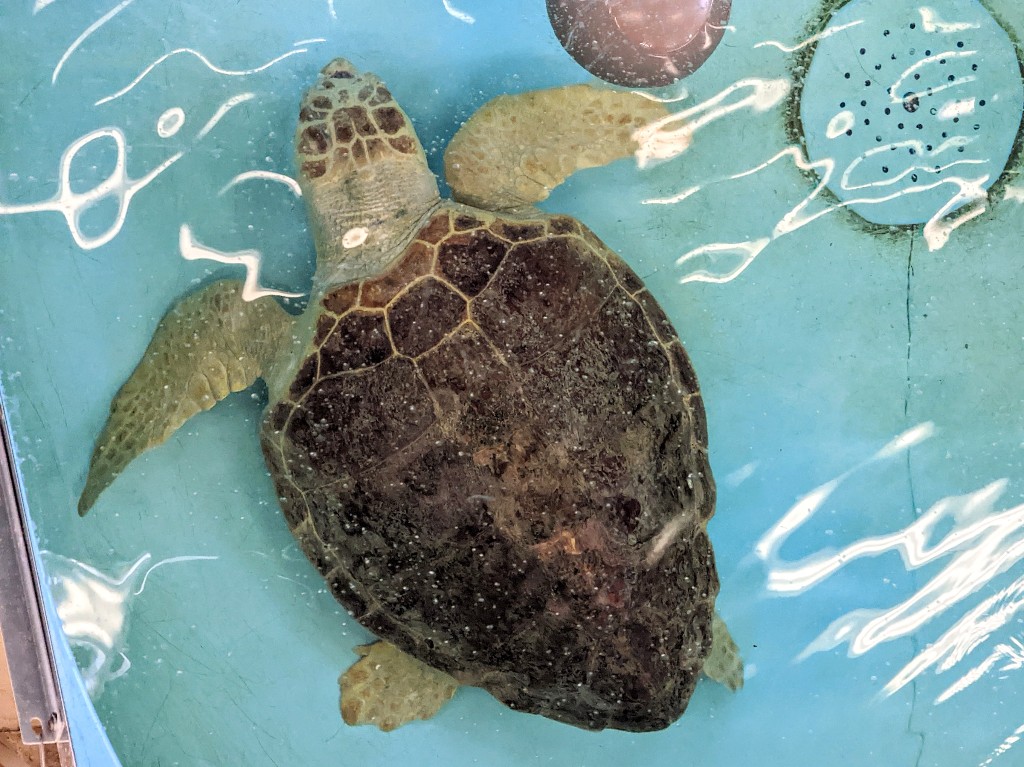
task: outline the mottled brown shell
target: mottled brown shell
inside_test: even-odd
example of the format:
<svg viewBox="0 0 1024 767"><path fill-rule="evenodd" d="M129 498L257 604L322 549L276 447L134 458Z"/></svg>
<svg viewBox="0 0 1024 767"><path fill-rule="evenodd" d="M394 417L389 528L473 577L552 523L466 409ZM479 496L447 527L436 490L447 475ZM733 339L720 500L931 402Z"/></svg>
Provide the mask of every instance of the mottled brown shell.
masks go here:
<svg viewBox="0 0 1024 767"><path fill-rule="evenodd" d="M271 405L263 425L263 445L289 524L336 596L364 626L412 655L466 683L483 687L514 709L537 713L584 727L647 730L665 727L683 713L710 645L713 604L719 586L705 526L714 509L715 489L707 462L704 413L694 372L667 318L633 272L579 223L567 217L508 219L453 206L433 216L392 269L372 279L336 288L323 299L313 353L303 362L286 398Z"/></svg>

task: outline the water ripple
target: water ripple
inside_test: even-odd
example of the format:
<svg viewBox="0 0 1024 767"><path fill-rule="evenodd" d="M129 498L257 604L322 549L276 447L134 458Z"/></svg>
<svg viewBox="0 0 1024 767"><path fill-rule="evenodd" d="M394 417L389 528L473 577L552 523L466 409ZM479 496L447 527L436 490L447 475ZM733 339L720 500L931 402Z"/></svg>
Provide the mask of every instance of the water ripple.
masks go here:
<svg viewBox="0 0 1024 767"><path fill-rule="evenodd" d="M80 663L86 658L82 673L88 694L95 700L102 692L104 685L128 672L132 664L124 651L130 601L143 593L149 574L163 565L192 561L217 560L217 556L177 556L163 559L143 569L153 556L148 551L117 575L109 575L91 565L44 549L41 553L47 584L51 589L57 613L71 647L79 653Z"/></svg>
<svg viewBox="0 0 1024 767"><path fill-rule="evenodd" d="M173 56L187 54L199 59L207 68L216 73L227 76L239 76L248 75L260 72L292 56L308 52L308 48L296 48L255 67L244 69L225 69L214 64L201 52L191 48L178 48L162 55L146 67L127 85L121 89L95 102L95 107L123 96L136 86L158 66Z"/></svg>
<svg viewBox="0 0 1024 767"><path fill-rule="evenodd" d="M862 655L881 644L913 634L931 620L963 604L966 599L1024 560L1024 504L1001 510L997 508L1010 482L1002 478L968 494L943 497L905 528L886 534L867 537L837 550L825 549L794 562L786 562L778 553L789 537L813 518L827 500L851 476L871 464L892 459L935 434L935 426L926 422L900 435L867 460L807 493L760 539L753 553L767 564L767 590L792 597L818 585L854 561L896 551L908 572L949 557L948 563L910 597L890 608L853 610L835 620L797 656L797 661L846 643L850 657ZM1024 609L1024 576L971 609L937 640L928 644L883 687L883 695L892 695L930 668L938 673L949 672ZM965 689L995 667L1004 670L1024 667L1024 645L1016 639L1001 644L935 699L939 704Z"/></svg>

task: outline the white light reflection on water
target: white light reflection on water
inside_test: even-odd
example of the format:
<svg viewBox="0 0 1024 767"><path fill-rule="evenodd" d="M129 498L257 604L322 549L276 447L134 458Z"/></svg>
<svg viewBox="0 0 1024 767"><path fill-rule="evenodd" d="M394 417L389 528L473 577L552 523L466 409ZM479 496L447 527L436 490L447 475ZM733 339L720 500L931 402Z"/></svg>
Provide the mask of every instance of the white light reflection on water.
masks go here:
<svg viewBox="0 0 1024 767"><path fill-rule="evenodd" d="M185 155L185 151L177 151L140 178L129 177L127 169L127 138L119 127L105 127L91 131L72 142L63 152L60 162L58 189L50 199L34 203L12 204L0 204L0 216L45 212L55 212L63 215L73 239L80 248L91 251L112 241L120 232L124 225L132 198L172 165ZM80 192L73 192L71 178L72 164L76 156L90 144L106 139L113 140L116 155L111 173L90 189ZM89 209L112 196L118 203L117 213L107 228L97 235L88 235L80 226L82 216ZM233 107L254 97L253 93L241 93L223 102L193 140L198 143ZM185 120L185 112L176 107L161 114L156 123L157 134L166 138L176 134ZM172 130L168 125L173 123L177 125Z"/></svg>
<svg viewBox="0 0 1024 767"><path fill-rule="evenodd" d="M759 461L754 461L746 464L728 474L724 479L725 483L733 487L738 486L754 475L760 463Z"/></svg>
<svg viewBox="0 0 1024 767"><path fill-rule="evenodd" d="M228 253L202 245L193 236L190 227L186 224L181 224L179 232L179 250L182 257L187 260L208 260L231 265L243 265L246 273L241 297L246 301L252 301L265 296L278 296L290 298L298 298L305 294L261 288L258 283L259 271L262 255L258 250L250 249Z"/></svg>
<svg viewBox="0 0 1024 767"><path fill-rule="evenodd" d="M1004 192L1004 200L1020 203L1024 203L1024 187L1016 186L1007 186Z"/></svg>
<svg viewBox="0 0 1024 767"><path fill-rule="evenodd" d="M86 39L126 8L136 0L124 0L86 28L71 44L61 56L51 75L51 84L55 84L60 73L67 61ZM33 12L37 12L47 4L41 5L37 4Z"/></svg>
<svg viewBox="0 0 1024 767"><path fill-rule="evenodd" d="M891 103L902 105L905 99L904 82L926 65L940 63L945 64L947 60L959 58L972 58L979 53L975 50L947 50L919 60L906 69L901 75L888 89ZM939 85L928 86L925 90L917 85L912 89L924 95L931 95L955 87L977 81L977 76L973 75L962 77L955 77Z"/></svg>
<svg viewBox="0 0 1024 767"><path fill-rule="evenodd" d="M1021 737L1024 736L1024 724L1022 724L995 749L989 757L979 764L979 767L988 767L998 758L1007 752L1020 741Z"/></svg>
<svg viewBox="0 0 1024 767"><path fill-rule="evenodd" d="M856 609L837 619L798 655L797 661L846 643L850 657L860 656L883 643L911 635L935 617L948 612L1024 559L1024 504L1000 511L996 507L1009 482L1000 479L972 493L940 499L906 528L887 534L867 537L837 551L827 548L793 563L779 557L779 550L792 534L811 520L840 485L862 469L877 462L891 460L935 434L935 427L928 422L905 432L862 463L806 494L759 540L754 553L768 566L767 589L776 594L794 596L814 587L853 561L894 551L900 555L907 572L948 557L948 563L909 598L887 609ZM1024 576L969 610L937 640L927 645L882 688L885 695L892 695L928 669L940 674L951 670L1024 608ZM1022 645L1000 643L991 654L938 696L936 703L944 702L1001 664L1004 670L1023 666ZM939 540L935 540L938 529L949 529Z"/></svg>
<svg viewBox="0 0 1024 767"><path fill-rule="evenodd" d="M645 168L655 162L676 157L688 148L694 135L701 129L728 115L746 109L756 112L765 112L779 104L789 92L790 84L787 79L746 78L732 84L708 99L692 107L666 116L636 130L632 136L639 146L635 154L639 168Z"/></svg>
<svg viewBox="0 0 1024 767"><path fill-rule="evenodd" d="M785 53L793 53L818 42L842 31L858 26L863 23L863 20L857 20L852 22L834 27L830 27L817 34L811 36L796 44L788 46L778 41L771 40L759 42L752 47L755 49L771 46Z"/></svg>
<svg viewBox="0 0 1024 767"><path fill-rule="evenodd" d="M980 24L976 23L962 22L946 22L941 20L933 9L929 7L920 7L918 10L920 14L924 31L931 33L953 33L971 30L980 28Z"/></svg>
<svg viewBox="0 0 1024 767"><path fill-rule="evenodd" d="M256 179L272 181L283 184L297 197L302 197L301 189L296 180L289 176L275 172L259 170L253 170L238 174L223 186L218 192L218 196L221 196L235 186L245 181Z"/></svg>
<svg viewBox="0 0 1024 767"><path fill-rule="evenodd" d="M273 58L258 66L244 69L226 69L213 64L206 55L199 51L191 48L178 48L162 55L143 69L130 83L121 89L96 101L94 105L99 106L121 97L129 92L135 87L158 66L173 56L184 54L188 54L198 59L209 69L218 74L226 76L241 76L254 74L265 70L277 63L296 55L308 52L308 48L298 47Z"/></svg>
<svg viewBox="0 0 1024 767"><path fill-rule="evenodd" d="M854 183L851 178L864 162L878 155L901 149L909 149L911 156L919 156L923 158L937 158L943 153L970 145L974 139L958 136L952 137L931 149L922 141L914 139L905 140L879 146L865 152L853 160L847 167L840 180L843 189L850 191L872 188L878 188L895 185L915 173L928 174L939 174L957 166L970 165L982 165L986 161L978 159L958 159L944 165L914 164L886 179L864 183Z"/></svg>
<svg viewBox="0 0 1024 767"><path fill-rule="evenodd" d="M770 234L737 242L711 242L697 245L675 261L684 270L679 283L697 282L726 283L736 278L775 240L844 207L888 204L905 196L932 192L945 184L949 187L948 199L945 191L924 223L923 236L930 251L943 248L956 228L984 213L988 206L987 187L993 179L991 171L978 170L974 175L950 175L950 171L988 164L988 159L942 157L953 151L961 153L974 142L974 137L952 135L934 146L924 141L899 140L875 145L849 161L837 180L836 160L828 157L812 162L797 145L784 147L766 161L738 172L687 186L674 195L644 200L644 204L680 204L690 200L708 186L751 177L787 157L800 171L815 171L820 183L781 218ZM655 161L671 159L688 149L698 129L746 106L759 113L774 108L791 89L789 80L762 80L742 79L699 105L672 115L636 132L638 165L643 168ZM903 106L905 83L954 59L969 60L979 55L976 50L950 50L934 53L930 50L896 76L887 89L889 102ZM758 42L753 48L772 46L788 54L864 22L860 20L833 27L791 46L775 41ZM932 111L936 119L951 121L975 110L975 98L953 98ZM975 28L980 25L942 22L931 8L918 8L927 32L951 33ZM828 138L844 137L859 119L851 110L844 110L834 115L825 130ZM917 93L931 97L946 89L961 88L978 79L973 75L964 75L922 89L917 81ZM912 157L906 168L880 169L868 166L884 156ZM822 200L823 191L835 180L844 192L853 192L854 196L834 203ZM1024 195L1008 189L1005 198L1024 202ZM735 99L733 93L754 89L742 99ZM809 212L810 205L817 203L818 210Z"/></svg>
<svg viewBox="0 0 1024 767"><path fill-rule="evenodd" d="M450 0L442 0L446 12L454 18L467 24L473 24L477 21L472 15L460 10L453 5Z"/></svg>
<svg viewBox="0 0 1024 767"><path fill-rule="evenodd" d="M832 117L826 129L826 136L831 139L837 138L853 128L855 124L855 116L850 110L842 110Z"/></svg>
<svg viewBox="0 0 1024 767"><path fill-rule="evenodd" d="M755 548L754 553L776 570L779 561L778 551L790 535L797 529L811 519L825 501L845 480L858 471L880 461L887 460L900 454L914 445L919 444L934 436L936 430L933 423L927 422L914 427L895 438L869 458L836 478L820 486L801 498L783 516L761 539ZM814 582L801 585L794 589L782 589L768 585L771 590L802 591Z"/></svg>
<svg viewBox="0 0 1024 767"><path fill-rule="evenodd" d="M924 237L930 251L944 247L954 229L985 212L987 196L985 186L990 179L988 173L975 178L948 177L929 183L921 183L886 194L853 198L827 206L813 213L806 213L809 206L820 198L835 172L835 162L830 159L811 162L798 147L790 146L783 149L764 162L749 169L701 184L693 185L670 197L645 199L643 204L677 204L693 196L707 186L752 176L784 158L791 158L798 169L817 171L819 182L811 192L781 218L770 236L739 242L718 242L705 244L692 249L678 258L676 264L687 269L679 283L696 282L726 283L738 277L771 242L842 208L854 205L883 204L906 195L924 193L943 185L950 185L956 188L946 203L937 210L924 226ZM934 173L934 166L916 165L892 178L848 186L849 190L885 188L915 172ZM882 145L867 151L848 165L841 183L849 183L849 176L863 160L880 151L889 151L892 145ZM923 157L932 157L949 147L944 145L929 152L921 145ZM960 160L940 167L940 170L981 161ZM897 142L902 146L909 142Z"/></svg>
<svg viewBox="0 0 1024 767"><path fill-rule="evenodd" d="M966 98L968 99L954 100L947 102L937 111L937 118L945 120L954 120L957 118L973 114L976 110L976 98Z"/></svg>
<svg viewBox="0 0 1024 767"><path fill-rule="evenodd" d="M224 117L230 110L243 103L251 100L255 98L255 94L251 92L244 92L231 97L223 102L195 136L197 141L205 137Z"/></svg>
<svg viewBox="0 0 1024 767"><path fill-rule="evenodd" d="M979 680L987 673L994 668L1002 672L1021 669L1024 665L1024 644L1016 637L1012 637L1009 643L999 643L989 655L939 695L936 699L936 703L941 703L960 693ZM1017 582L1013 587L1017 589L1024 584ZM999 665L1002 661L1006 661L1003 665Z"/></svg>
<svg viewBox="0 0 1024 767"><path fill-rule="evenodd" d="M84 562L45 550L41 554L48 585L70 646L79 653L79 659L86 655L88 665L81 669L88 694L94 699L98 698L107 683L126 674L132 665L125 652L125 639L130 601L143 593L149 575L160 566L190 561L217 560L216 556L180 556L163 559L143 569L152 558L150 552L144 554L117 576L111 576Z"/></svg>
<svg viewBox="0 0 1024 767"><path fill-rule="evenodd" d="M680 279L680 283L695 281L717 283L726 283L739 276L774 239L814 220L828 210L800 218L800 214L815 200L827 184L834 170L834 163L830 160L810 163L797 147L789 147L782 150L766 161L754 167L721 179L690 187L678 195L668 198L651 198L644 200L644 204L674 204L684 200L708 185L752 176L769 167L783 158L790 157L798 168L805 170L817 170L820 182L809 195L783 217L770 236L734 243L718 242L698 246L677 259L677 266L685 267L687 273Z"/></svg>
<svg viewBox="0 0 1024 767"><path fill-rule="evenodd" d="M672 92L666 95L659 95L639 90L631 91L636 95L654 102L666 104L675 103L686 100L689 96L689 92L687 88L680 83L676 83L672 88Z"/></svg>
<svg viewBox="0 0 1024 767"><path fill-rule="evenodd" d="M112 241L122 230L132 197L183 156L185 151L177 151L140 178L131 178L126 170L127 160L126 137L120 127L110 126L91 131L75 140L66 148L61 157L58 189L50 199L28 204L0 204L0 216L44 212L56 212L63 215L73 239L80 248L87 250L98 248ZM195 57L211 71L224 76L242 76L256 74L290 57L309 52L307 45L325 42L325 38L313 37L293 42L292 49L257 66L239 69L230 69L216 65L201 51L186 47L178 48L162 55L148 65L125 87L96 101L94 106L105 104L128 93L158 66L172 57L185 54ZM87 146L107 138L113 140L116 152L113 169L107 178L84 192L73 192L71 184L71 166L76 156ZM123 0L92 23L73 40L60 57L51 75L51 83L55 84L66 63L87 39L132 4L135 0ZM117 213L109 226L97 235L87 234L80 225L83 213L110 197L117 201ZM254 93L240 93L222 103L193 139L195 143L203 139L231 109L256 97ZM156 132L163 140L176 135L185 122L185 112L178 106L164 111L157 120ZM252 251L244 251L248 292L259 291L254 282L255 269L249 262ZM37 13L49 5L52 0L37 0L32 13ZM332 1L328 3L332 18L336 18ZM221 193L239 181L237 176ZM214 260L224 261L223 254L217 254ZM202 248L192 248L192 254L200 253Z"/></svg>
<svg viewBox="0 0 1024 767"><path fill-rule="evenodd" d="M90 132L72 142L63 153L60 162L58 189L50 199L35 203L5 205L0 202L0 215L9 215L39 212L57 212L64 216L73 239L80 248L90 250L106 244L115 238L123 226L132 197L183 156L184 152L176 152L143 176L132 179L127 172L126 138L122 130L116 127L105 127ZM114 141L117 154L113 169L108 177L87 191L79 193L72 190L71 181L71 165L75 156L88 145L108 137ZM89 236L80 227L81 218L85 211L108 197L116 197L118 204L117 215L106 230L95 236Z"/></svg>
<svg viewBox="0 0 1024 767"><path fill-rule="evenodd" d="M157 120L157 133L162 138L169 138L176 134L185 123L185 113L183 109L179 107L174 107L163 112Z"/></svg>

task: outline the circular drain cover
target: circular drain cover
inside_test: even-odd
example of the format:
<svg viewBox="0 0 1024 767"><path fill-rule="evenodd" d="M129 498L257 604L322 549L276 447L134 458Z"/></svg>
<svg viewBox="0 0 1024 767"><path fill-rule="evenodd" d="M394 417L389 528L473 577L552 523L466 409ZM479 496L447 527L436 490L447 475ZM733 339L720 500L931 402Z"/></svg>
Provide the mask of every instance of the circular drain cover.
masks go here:
<svg viewBox="0 0 1024 767"><path fill-rule="evenodd" d="M803 85L799 112L808 154L812 162L833 162L830 172L820 166L816 170L837 197L869 222L890 225L920 224L961 206L971 198L970 189L988 189L1002 174L1021 124L1024 93L1015 47L1004 30L977 0L937 0L925 6L918 0L852 0L834 14L816 48Z"/></svg>

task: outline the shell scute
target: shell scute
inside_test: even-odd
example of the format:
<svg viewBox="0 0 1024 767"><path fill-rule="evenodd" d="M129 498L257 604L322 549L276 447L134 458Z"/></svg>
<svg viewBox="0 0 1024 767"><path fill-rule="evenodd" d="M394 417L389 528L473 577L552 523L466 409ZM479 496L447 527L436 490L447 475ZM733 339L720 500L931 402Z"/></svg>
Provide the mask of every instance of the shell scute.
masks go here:
<svg viewBox="0 0 1024 767"><path fill-rule="evenodd" d="M355 136L355 131L351 121L345 113L338 113L333 120L333 125L336 141L340 144L347 144L353 140Z"/></svg>
<svg viewBox="0 0 1024 767"><path fill-rule="evenodd" d="M327 165L326 161L320 160L306 161L301 164L301 172L311 179L319 178L325 175L327 170Z"/></svg>
<svg viewBox="0 0 1024 767"><path fill-rule="evenodd" d="M280 448L280 433L293 411L293 407L282 403L276 406L268 416L262 430L265 460L269 471L276 481L278 499L289 527L295 532L306 519L309 512L301 493L290 479L285 457ZM317 550L304 548L311 557L317 555ZM301 545L301 536L297 533Z"/></svg>
<svg viewBox="0 0 1024 767"><path fill-rule="evenodd" d="M613 253L607 255L607 261L616 279L627 293L634 295L639 291L644 289L644 284L631 268L619 257Z"/></svg>
<svg viewBox="0 0 1024 767"><path fill-rule="evenodd" d="M684 401L693 422L693 429L696 442L699 446L706 447L709 439L706 412L703 403L702 397L698 394L687 396Z"/></svg>
<svg viewBox="0 0 1024 767"><path fill-rule="evenodd" d="M616 369L616 383L622 397L622 406L631 417L656 399L667 397L671 400L669 407L677 407L678 393L672 383L670 365L662 346L650 343L650 334L646 332L647 316L643 309L622 290L617 289L599 312L591 331L596 333L598 337L595 347L599 347L607 357L605 364Z"/></svg>
<svg viewBox="0 0 1024 767"><path fill-rule="evenodd" d="M491 229L502 238L513 242L517 242L535 239L545 236L546 232L544 224L535 222L524 222L506 221L498 220L491 225Z"/></svg>
<svg viewBox="0 0 1024 767"><path fill-rule="evenodd" d="M392 355L393 349L387 334L385 318L382 312L374 312L358 310L348 313L339 320L333 331L320 346L320 376L328 376L373 366L382 362Z"/></svg>
<svg viewBox="0 0 1024 767"><path fill-rule="evenodd" d="M453 227L456 232L477 229L483 226L483 221L475 216L464 213L457 214L453 221Z"/></svg>
<svg viewBox="0 0 1024 767"><path fill-rule="evenodd" d="M368 307L384 307L413 280L428 273L433 266L434 250L428 245L421 242L413 242L409 247L399 263L379 277L364 282L360 299L360 305Z"/></svg>
<svg viewBox="0 0 1024 767"><path fill-rule="evenodd" d="M333 331L336 326L338 321L337 317L330 314L323 314L317 319L317 323L313 341L314 346L319 346Z"/></svg>
<svg viewBox="0 0 1024 767"><path fill-rule="evenodd" d="M359 296L359 287L357 283L349 283L333 290L324 297L324 308L337 314L343 314L355 305L355 301Z"/></svg>
<svg viewBox="0 0 1024 767"><path fill-rule="evenodd" d="M320 365L318 355L313 354L305 359L296 374L290 386L290 393L293 398L298 399L311 387L319 375L319 371Z"/></svg>
<svg viewBox="0 0 1024 767"><path fill-rule="evenodd" d="M437 244L451 232L451 217L449 211L441 211L430 219L421 229L416 235L417 239L430 244Z"/></svg>
<svg viewBox="0 0 1024 767"><path fill-rule="evenodd" d="M301 140L298 148L301 153L308 154L321 154L326 152L330 142L325 130L325 124L317 123L308 126L303 132Z"/></svg>
<svg viewBox="0 0 1024 767"><path fill-rule="evenodd" d="M576 234L580 234L580 228L576 220L568 216L552 216L548 222L548 231L553 235Z"/></svg>
<svg viewBox="0 0 1024 767"><path fill-rule="evenodd" d="M413 357L417 356L432 348L466 319L466 300L434 277L427 277L405 290L388 310L388 323L395 347L400 353Z"/></svg>
<svg viewBox="0 0 1024 767"><path fill-rule="evenodd" d="M447 430L461 442L477 447L505 440L508 424L520 422L528 417L528 410L517 387L508 385L510 371L478 331L470 325L465 325L448 340L423 356L420 361L420 367L433 397L445 414Z"/></svg>
<svg viewBox="0 0 1024 767"><path fill-rule="evenodd" d="M375 106L393 101L393 97L390 91L383 85L378 85L373 96L369 99L368 104Z"/></svg>
<svg viewBox="0 0 1024 767"><path fill-rule="evenodd" d="M343 108L338 112L347 116L352 126L359 135L364 136L371 136L377 133L376 127L371 120L367 111L363 106L355 106Z"/></svg>
<svg viewBox="0 0 1024 767"><path fill-rule="evenodd" d="M694 369L681 343L676 338L668 347L670 358L675 369L681 381L683 389L687 392L699 393L699 383Z"/></svg>
<svg viewBox="0 0 1024 767"><path fill-rule="evenodd" d="M397 151L404 154L415 154L417 147L416 143L408 136L403 135L388 139L388 143Z"/></svg>
<svg viewBox="0 0 1024 767"><path fill-rule="evenodd" d="M374 119L382 131L387 134L395 134L405 127L405 118L399 110L393 107L387 106L383 106L374 109L373 114Z"/></svg>
<svg viewBox="0 0 1024 767"><path fill-rule="evenodd" d="M615 284L603 261L594 258L579 239L556 237L515 245L505 258L487 287L473 302L473 316L489 337L504 351L522 361L545 352L564 339L573 337L590 319L614 288Z"/></svg>
<svg viewBox="0 0 1024 767"><path fill-rule="evenodd" d="M472 232L453 234L442 241L438 247L438 270L449 281L467 296L474 297L486 286L508 252L508 245L485 229L478 229Z"/></svg>
<svg viewBox="0 0 1024 767"><path fill-rule="evenodd" d="M293 441L305 446L315 465L316 472L337 478L365 470L408 445L431 426L435 419L426 390L411 361L395 357L372 369L320 380L312 388L290 421L289 436Z"/></svg>
<svg viewBox="0 0 1024 767"><path fill-rule="evenodd" d="M633 296L641 306L657 336L659 341L665 344L671 343L675 336L675 331L669 319L661 307L648 290L644 289Z"/></svg>

